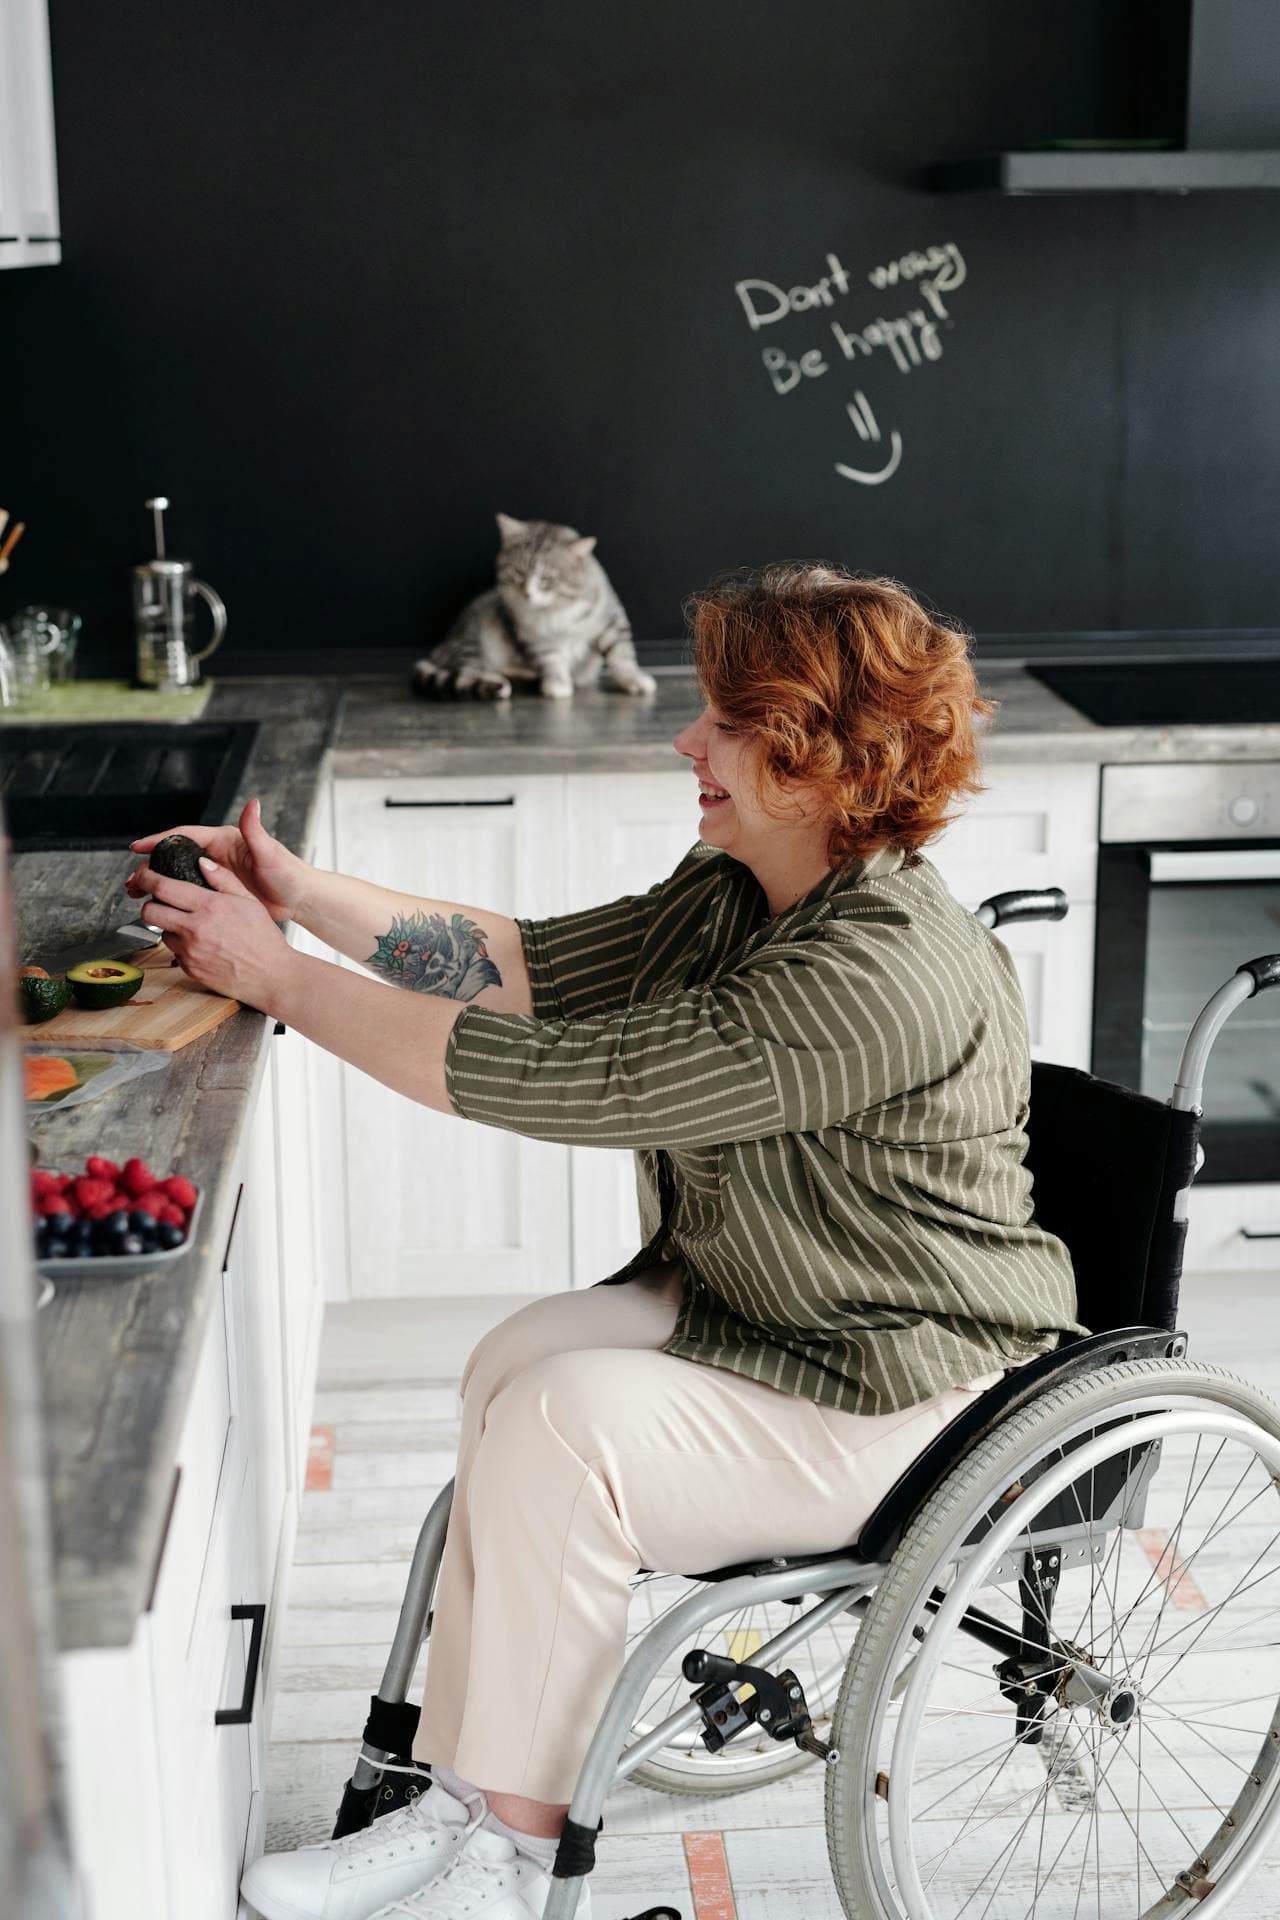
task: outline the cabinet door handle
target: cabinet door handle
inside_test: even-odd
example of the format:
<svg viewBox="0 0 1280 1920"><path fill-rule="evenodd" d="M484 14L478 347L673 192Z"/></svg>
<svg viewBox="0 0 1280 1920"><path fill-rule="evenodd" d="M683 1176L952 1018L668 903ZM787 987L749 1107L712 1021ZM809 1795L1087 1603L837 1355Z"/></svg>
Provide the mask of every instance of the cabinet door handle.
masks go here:
<svg viewBox="0 0 1280 1920"><path fill-rule="evenodd" d="M1280 1227L1269 1229L1254 1230L1248 1227L1241 1227L1238 1231L1240 1236L1249 1241L1261 1241L1280 1240Z"/></svg>
<svg viewBox="0 0 1280 1920"><path fill-rule="evenodd" d="M510 807L515 804L514 796L462 799L408 799L386 796L383 803L386 809L462 809Z"/></svg>
<svg viewBox="0 0 1280 1920"><path fill-rule="evenodd" d="M231 1251L238 1220L241 1202L243 1197L243 1182L238 1187L232 1218L225 1247L221 1270L223 1274L227 1272L231 1256Z"/></svg>
<svg viewBox="0 0 1280 1920"><path fill-rule="evenodd" d="M215 1710L215 1725L233 1725L250 1724L252 1717L257 1678L260 1662L266 1613L266 1603L246 1605L233 1605L230 1611L232 1621L252 1621L250 1644L242 1700L239 1708Z"/></svg>

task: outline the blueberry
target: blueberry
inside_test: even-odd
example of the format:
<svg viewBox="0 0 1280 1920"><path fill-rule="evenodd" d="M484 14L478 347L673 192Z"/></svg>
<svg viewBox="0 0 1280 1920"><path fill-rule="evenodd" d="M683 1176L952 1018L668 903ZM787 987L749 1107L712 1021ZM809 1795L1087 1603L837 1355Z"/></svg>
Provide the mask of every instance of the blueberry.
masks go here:
<svg viewBox="0 0 1280 1920"><path fill-rule="evenodd" d="M92 1223L88 1221L79 1221L73 1231L70 1241L73 1251L77 1257L88 1254L92 1251L93 1239Z"/></svg>
<svg viewBox="0 0 1280 1920"><path fill-rule="evenodd" d="M129 1230L129 1215L123 1210L117 1210L106 1217L104 1224L107 1234L113 1238L125 1235Z"/></svg>
<svg viewBox="0 0 1280 1920"><path fill-rule="evenodd" d="M64 1237L51 1235L46 1245L43 1257L50 1260L69 1258L69 1243Z"/></svg>
<svg viewBox="0 0 1280 1920"><path fill-rule="evenodd" d="M184 1229L171 1222L162 1222L157 1225L156 1236L160 1247L165 1250L172 1250L182 1245L186 1238Z"/></svg>
<svg viewBox="0 0 1280 1920"><path fill-rule="evenodd" d="M130 1229L144 1235L154 1227L156 1223L155 1218L150 1212L142 1209L129 1212L128 1219L128 1225Z"/></svg>
<svg viewBox="0 0 1280 1920"><path fill-rule="evenodd" d="M35 1221L34 1230L34 1237L36 1250L38 1255L42 1254L50 1236L48 1219L40 1217Z"/></svg>
<svg viewBox="0 0 1280 1920"><path fill-rule="evenodd" d="M132 1257L142 1254L146 1251L142 1237L135 1233L127 1233L118 1240L118 1251L123 1255Z"/></svg>

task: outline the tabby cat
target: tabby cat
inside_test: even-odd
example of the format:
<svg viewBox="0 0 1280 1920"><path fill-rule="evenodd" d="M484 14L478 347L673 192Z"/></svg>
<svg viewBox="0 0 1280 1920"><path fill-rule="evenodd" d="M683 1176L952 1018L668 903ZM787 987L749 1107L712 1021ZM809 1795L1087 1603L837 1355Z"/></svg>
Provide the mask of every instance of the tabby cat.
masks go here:
<svg viewBox="0 0 1280 1920"><path fill-rule="evenodd" d="M657 682L638 666L629 621L604 569L594 556L595 536L580 536L574 528L540 521L526 522L498 513L501 541L496 570L497 584L468 603L444 639L413 670L413 690L428 697L467 693L498 699L510 698L513 680L536 681L543 697L571 697L575 687L593 684L604 669L611 684L628 694L652 694Z"/></svg>

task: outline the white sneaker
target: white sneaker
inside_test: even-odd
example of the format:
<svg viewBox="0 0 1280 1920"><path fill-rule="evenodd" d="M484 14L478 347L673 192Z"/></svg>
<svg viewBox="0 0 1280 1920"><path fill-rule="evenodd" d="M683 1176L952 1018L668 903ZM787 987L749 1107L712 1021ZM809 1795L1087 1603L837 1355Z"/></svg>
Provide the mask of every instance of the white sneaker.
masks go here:
<svg viewBox="0 0 1280 1920"><path fill-rule="evenodd" d="M372 1920L481 1920L541 1920L552 1885L551 1877L503 1836L477 1827L443 1873L416 1892L394 1899L374 1916ZM574 1920L591 1920L590 1889L581 1889Z"/></svg>
<svg viewBox="0 0 1280 1920"><path fill-rule="evenodd" d="M366 1829L309 1847L262 1856L249 1867L240 1883L243 1897L264 1920L368 1920L378 1909L441 1876L458 1857L467 1835L485 1815L484 1802L475 1813L434 1783L408 1805L375 1819Z"/></svg>

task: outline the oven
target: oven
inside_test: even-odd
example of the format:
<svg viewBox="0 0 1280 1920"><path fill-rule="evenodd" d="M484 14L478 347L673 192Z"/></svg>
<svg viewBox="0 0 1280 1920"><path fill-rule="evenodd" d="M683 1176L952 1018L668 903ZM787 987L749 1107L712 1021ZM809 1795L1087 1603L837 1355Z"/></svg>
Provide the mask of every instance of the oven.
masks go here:
<svg viewBox="0 0 1280 1920"><path fill-rule="evenodd" d="M1093 1072L1166 1101L1172 1088L1183 1042L1199 1008L1243 961L1280 949L1280 763L1236 763L1106 766L1102 774L1092 1046ZM1205 1086L1204 1165L1197 1182L1280 1182L1280 996L1258 996L1238 1010L1214 1050Z"/></svg>

